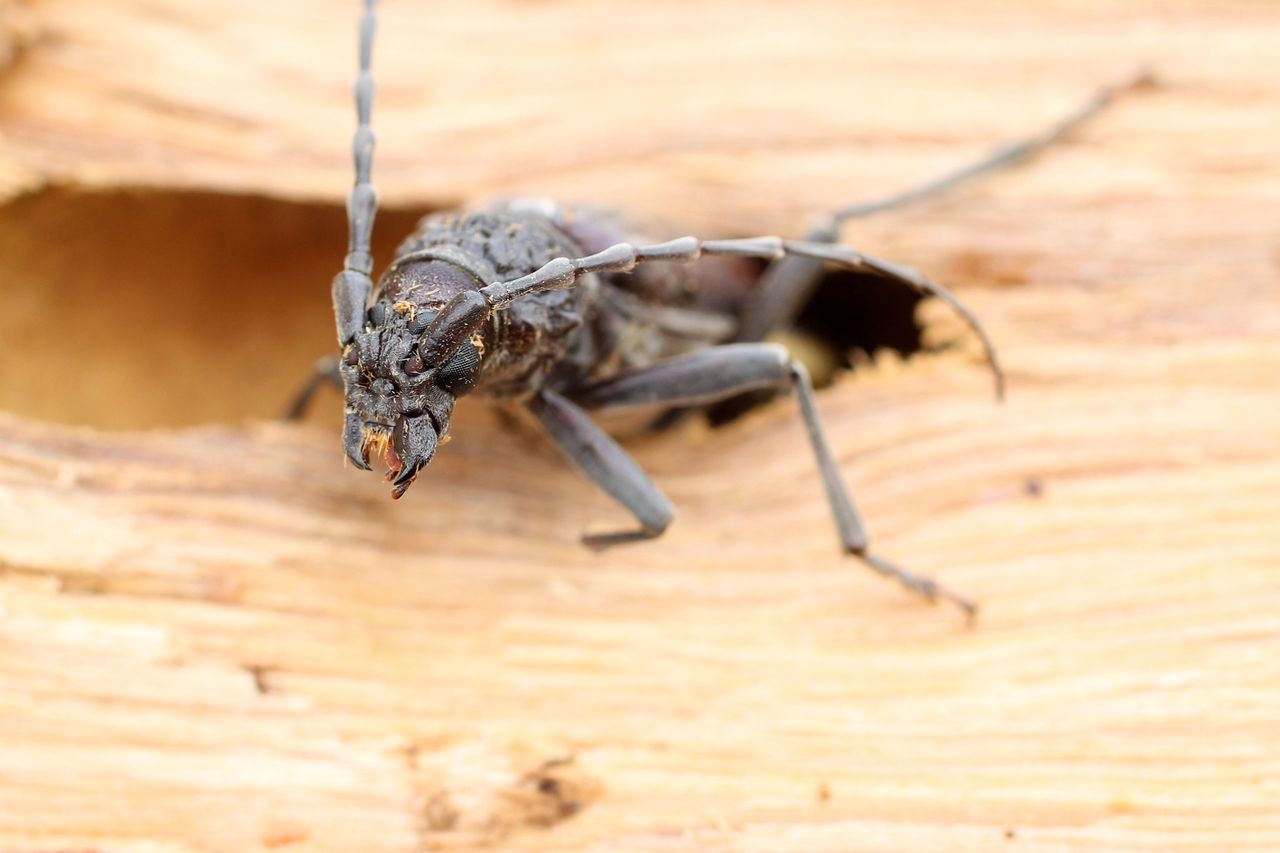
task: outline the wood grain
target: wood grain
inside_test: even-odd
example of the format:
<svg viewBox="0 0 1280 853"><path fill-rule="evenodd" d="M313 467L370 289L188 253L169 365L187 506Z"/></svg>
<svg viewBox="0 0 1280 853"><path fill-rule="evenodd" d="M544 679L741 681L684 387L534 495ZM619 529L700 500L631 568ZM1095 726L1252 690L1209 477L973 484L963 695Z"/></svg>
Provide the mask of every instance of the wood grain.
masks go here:
<svg viewBox="0 0 1280 853"><path fill-rule="evenodd" d="M452 441L404 502L339 462L331 396L310 425L266 421L305 364L331 344L324 288L341 251L353 3L42 2L1 4L0 173L10 199L0 213L0 851L208 851L279 850L1204 851L1280 849L1280 253L1279 19L1269 2L939 2L651 3L612 9L588 2L383 4L376 178L391 206L378 226L381 258L420 210L492 194L530 192L622 202L695 229L794 233L817 211L926 176L1054 116L1089 88L1150 61L1163 85L1126 101L1037 163L922 207L851 228L859 245L954 281L1000 343L1011 377L1009 402L996 408L971 347L878 362L823 393L819 404L880 549L982 601L978 625L923 605L839 557L796 414L785 401L715 432L699 424L627 442L681 513L664 540L600 556L578 548L576 534L620 518L531 431L475 404L461 406ZM946 311L924 306L935 341L963 339Z"/></svg>

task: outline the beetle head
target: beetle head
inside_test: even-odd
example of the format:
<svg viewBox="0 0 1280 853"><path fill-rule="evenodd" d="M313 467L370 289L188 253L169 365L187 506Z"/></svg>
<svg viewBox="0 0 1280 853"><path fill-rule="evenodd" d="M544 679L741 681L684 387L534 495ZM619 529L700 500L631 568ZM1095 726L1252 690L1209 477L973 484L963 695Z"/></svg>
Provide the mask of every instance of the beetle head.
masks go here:
<svg viewBox="0 0 1280 853"><path fill-rule="evenodd" d="M432 459L439 444L446 440L455 400L472 389L479 377L483 345L475 330L479 323L459 322L455 303L485 306L474 289L436 312L409 301L378 300L368 311L364 327L343 347L340 367L345 387L344 451L354 464L368 471L380 456L386 463L386 477L393 485L392 497L399 498L411 485L420 469Z"/></svg>

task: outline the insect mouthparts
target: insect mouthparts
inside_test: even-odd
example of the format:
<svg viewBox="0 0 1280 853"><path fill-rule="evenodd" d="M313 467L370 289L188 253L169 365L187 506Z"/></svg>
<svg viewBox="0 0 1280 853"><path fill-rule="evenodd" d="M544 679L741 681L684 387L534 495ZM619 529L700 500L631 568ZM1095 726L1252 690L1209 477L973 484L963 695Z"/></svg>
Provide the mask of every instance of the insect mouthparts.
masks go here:
<svg viewBox="0 0 1280 853"><path fill-rule="evenodd" d="M393 464L394 451L391 446L391 433L390 428L374 424L366 424L362 432L361 455L367 465L371 458L385 458L389 467ZM398 471L399 458L395 456L396 470Z"/></svg>

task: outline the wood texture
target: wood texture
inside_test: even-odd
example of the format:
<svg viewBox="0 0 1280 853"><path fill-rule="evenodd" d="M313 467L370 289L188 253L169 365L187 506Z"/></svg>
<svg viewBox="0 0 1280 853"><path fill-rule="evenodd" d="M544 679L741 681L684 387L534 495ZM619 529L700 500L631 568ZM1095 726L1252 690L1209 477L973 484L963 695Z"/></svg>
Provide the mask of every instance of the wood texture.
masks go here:
<svg viewBox="0 0 1280 853"><path fill-rule="evenodd" d="M376 178L393 207L380 221L381 258L419 210L482 195L526 191L615 201L720 233L794 232L816 211L925 176L1055 115L1089 88L1148 60L1164 85L1128 100L1036 164L925 206L850 229L858 244L954 281L1000 343L1012 377L1008 404L995 408L971 349L879 362L821 394L820 406L881 550L980 599L985 610L972 630L839 558L796 413L784 402L718 432L697 425L628 442L681 513L666 539L601 556L579 549L575 535L619 516L528 430L475 405L460 407L453 440L404 502L339 462L331 396L311 426L264 421L331 334L324 292L341 249L353 4L45 1L1 4L0 173L12 200L0 210L0 504L0 851L209 851L278 850L906 851L1269 850L1280 848L1280 235L1279 20L1270 2L797 3L551 3L383 4ZM934 340L959 336L945 310L926 305Z"/></svg>

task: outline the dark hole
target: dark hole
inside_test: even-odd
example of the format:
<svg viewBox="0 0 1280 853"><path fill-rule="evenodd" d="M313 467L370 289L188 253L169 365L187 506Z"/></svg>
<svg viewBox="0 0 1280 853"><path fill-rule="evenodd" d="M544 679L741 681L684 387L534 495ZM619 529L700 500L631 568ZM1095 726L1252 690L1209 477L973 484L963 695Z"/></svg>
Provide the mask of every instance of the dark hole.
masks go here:
<svg viewBox="0 0 1280 853"><path fill-rule="evenodd" d="M915 290L880 276L866 273L834 272L824 278L818 291L797 320L797 327L830 345L844 367L853 368L850 355L856 350L871 356L877 349L890 348L905 357L921 350L922 329L915 319L916 308L923 297Z"/></svg>
<svg viewBox="0 0 1280 853"><path fill-rule="evenodd" d="M814 338L827 348L840 369L856 369L854 353L860 352L869 356L884 348L892 349L905 358L922 350L922 328L916 320L915 311L923 296L909 287L874 274L839 271L833 271L823 278L815 295L802 311L795 324L798 330ZM769 394L748 394L732 398L711 408L708 415L712 424L717 426L730 422L771 398Z"/></svg>

